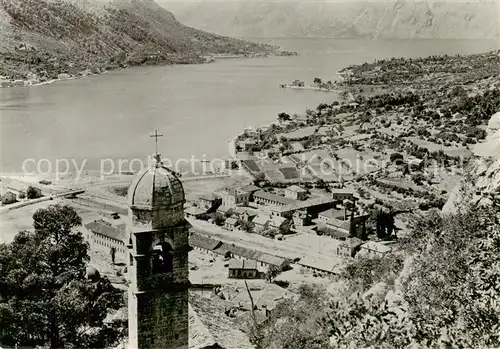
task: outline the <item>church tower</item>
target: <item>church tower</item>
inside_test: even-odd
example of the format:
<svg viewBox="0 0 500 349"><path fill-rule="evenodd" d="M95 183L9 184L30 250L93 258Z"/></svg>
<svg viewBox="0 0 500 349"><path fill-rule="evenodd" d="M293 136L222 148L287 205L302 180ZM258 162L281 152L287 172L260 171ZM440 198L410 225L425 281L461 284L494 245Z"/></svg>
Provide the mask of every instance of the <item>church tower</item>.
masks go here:
<svg viewBox="0 0 500 349"><path fill-rule="evenodd" d="M128 229L129 239L128 244L129 254L128 273L129 283L128 300L129 322L129 349L153 348L174 349L188 348L188 254L189 248L188 231L189 225L184 218L184 208L185 198L182 184L173 171L163 166L160 155L156 154L151 166L137 175L129 188L128 195L129 216Z"/></svg>

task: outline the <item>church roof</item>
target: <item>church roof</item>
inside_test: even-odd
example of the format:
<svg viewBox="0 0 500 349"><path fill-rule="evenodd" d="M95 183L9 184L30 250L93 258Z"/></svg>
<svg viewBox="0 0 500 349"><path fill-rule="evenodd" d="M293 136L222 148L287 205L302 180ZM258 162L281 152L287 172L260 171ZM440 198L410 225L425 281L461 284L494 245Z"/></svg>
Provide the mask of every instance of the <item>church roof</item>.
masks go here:
<svg viewBox="0 0 500 349"><path fill-rule="evenodd" d="M151 210L154 208L168 208L185 201L185 196L183 186L180 180L173 171L163 166L159 154L156 154L151 166L139 173L134 179L129 188L128 195L128 203L130 207L140 209Z"/></svg>

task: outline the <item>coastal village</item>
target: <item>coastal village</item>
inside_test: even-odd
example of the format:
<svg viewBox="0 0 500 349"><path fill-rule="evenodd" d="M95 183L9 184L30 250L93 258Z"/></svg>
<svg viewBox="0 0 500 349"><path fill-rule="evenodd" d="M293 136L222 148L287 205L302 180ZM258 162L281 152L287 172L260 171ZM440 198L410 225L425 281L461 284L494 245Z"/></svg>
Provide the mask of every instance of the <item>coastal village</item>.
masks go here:
<svg viewBox="0 0 500 349"><path fill-rule="evenodd" d="M173 194L182 196L182 211L167 211L172 217L180 215L188 222L189 313L190 348L251 348L252 326L271 322L281 304L297 301L305 285L320 284L335 294L336 281L355 260L381 259L400 249L400 242L407 235L407 224L412 215L443 207L453 189L463 176L464 165L473 158L491 129L484 120L500 120L498 111L500 106L498 75L489 75L466 65L452 76L435 70L436 62L432 59L415 62L416 71L407 71L422 90L406 86L407 78L396 79L384 77L400 73L400 61L381 61L369 66L356 66L340 72L341 79L335 84L346 92L331 104L322 104L299 115L280 113L272 124L244 129L231 143L231 153L218 173L172 181L179 186ZM55 203L71 204L81 214L83 221L80 229L91 250L87 277L91 279L106 276L116 288L125 291L131 284L129 277L131 241L127 229L138 222L131 220L140 206L132 200L144 200L138 190L140 183L127 174L110 176L96 185L92 178L77 183L69 176L60 180L6 176L0 181L1 193L2 235L15 228L29 228L25 218L36 209ZM499 52L491 52L470 61L498 65ZM125 322L127 310L126 306L110 315L109 322ZM491 191L475 192L477 202L487 203L492 199ZM168 268L167 254L160 250L155 261L162 268ZM399 90L388 90L384 85L388 80L401 82ZM168 171L160 167L159 154L155 154L157 161L152 171ZM314 82L320 89L327 88L319 78ZM452 66L460 67L464 60L458 57ZM439 104L429 95L437 92ZM474 74L483 74L468 84ZM434 84L436 80L443 82L437 88ZM387 89L384 94L377 93L378 89ZM305 85L298 80L293 85ZM448 86L451 79L457 84ZM489 91L479 95L478 90Z"/></svg>

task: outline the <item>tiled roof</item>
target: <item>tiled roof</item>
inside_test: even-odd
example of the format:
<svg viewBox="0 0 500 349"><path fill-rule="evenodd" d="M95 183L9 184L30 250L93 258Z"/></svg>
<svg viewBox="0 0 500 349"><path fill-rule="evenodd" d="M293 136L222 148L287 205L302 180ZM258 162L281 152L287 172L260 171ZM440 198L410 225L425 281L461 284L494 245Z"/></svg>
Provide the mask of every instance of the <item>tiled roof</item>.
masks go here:
<svg viewBox="0 0 500 349"><path fill-rule="evenodd" d="M286 189L286 190L294 192L299 193L307 192L308 191L296 185L293 185L287 188Z"/></svg>
<svg viewBox="0 0 500 349"><path fill-rule="evenodd" d="M289 199L279 195L267 192L260 190L261 191L257 191L254 195L254 198L260 198L280 203L285 205L289 205L294 203L297 201L290 199Z"/></svg>
<svg viewBox="0 0 500 349"><path fill-rule="evenodd" d="M253 260L235 259L231 259L229 263L229 269L236 269L249 270L253 270L257 269L257 262Z"/></svg>
<svg viewBox="0 0 500 349"><path fill-rule="evenodd" d="M259 262L263 262L269 264L280 266L284 263L286 259L258 251L235 245L234 244L222 243L220 247L214 251L222 255L223 255L229 251L233 254L245 258L255 260Z"/></svg>
<svg viewBox="0 0 500 349"><path fill-rule="evenodd" d="M89 223L85 225L85 228L95 233L97 233L101 235L109 237L116 240L124 241L124 236L125 236L124 232L120 230L115 228L101 220L99 221L94 221Z"/></svg>
<svg viewBox="0 0 500 349"><path fill-rule="evenodd" d="M239 221L235 218L231 218L233 217L229 218L225 221L225 223L230 225L234 225Z"/></svg>
<svg viewBox="0 0 500 349"><path fill-rule="evenodd" d="M260 188L252 184L249 184L239 188L239 190L247 192L252 192L260 190Z"/></svg>
<svg viewBox="0 0 500 349"><path fill-rule="evenodd" d="M195 232L191 232L190 236L189 237L189 245L194 246L210 250L214 250L219 247L222 243L218 240L207 237L206 237Z"/></svg>
<svg viewBox="0 0 500 349"><path fill-rule="evenodd" d="M222 213L226 213L233 210L233 208L232 207L221 205L223 206L219 206L219 209L218 207L217 211Z"/></svg>
<svg viewBox="0 0 500 349"><path fill-rule="evenodd" d="M275 216L273 217L272 217L270 222L271 226L278 228L282 226L281 225L288 219L279 216Z"/></svg>
<svg viewBox="0 0 500 349"><path fill-rule="evenodd" d="M307 208L335 202L337 200L335 200L331 197L327 196L323 196L323 197L314 198L309 200L301 201L291 200L295 203L293 203L289 205L278 207L273 208L274 211L279 212L288 212Z"/></svg>
<svg viewBox="0 0 500 349"><path fill-rule="evenodd" d="M349 232L350 225L347 221L347 225L344 229L344 227L338 227L342 229L343 230L340 230L330 226L318 226L318 231L325 235L331 236L336 238L345 239L350 236L348 230Z"/></svg>
<svg viewBox="0 0 500 349"><path fill-rule="evenodd" d="M259 225L264 225L270 221L270 218L267 216L262 215L258 215L258 216L254 218L253 223Z"/></svg>
<svg viewBox="0 0 500 349"><path fill-rule="evenodd" d="M329 218L343 218L345 214L345 210L341 209L329 209L319 213L318 215L321 216Z"/></svg>

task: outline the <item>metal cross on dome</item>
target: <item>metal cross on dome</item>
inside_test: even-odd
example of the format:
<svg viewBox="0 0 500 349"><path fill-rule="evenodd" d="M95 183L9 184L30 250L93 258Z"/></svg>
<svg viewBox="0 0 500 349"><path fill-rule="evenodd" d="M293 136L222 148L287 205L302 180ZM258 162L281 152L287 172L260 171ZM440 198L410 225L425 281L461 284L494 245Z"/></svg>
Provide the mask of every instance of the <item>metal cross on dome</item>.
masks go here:
<svg viewBox="0 0 500 349"><path fill-rule="evenodd" d="M163 137L163 135L162 134L158 134L158 130L155 130L155 133L152 135L149 136L152 138L154 137L155 139L156 150L156 154L158 154L158 139L159 137Z"/></svg>

